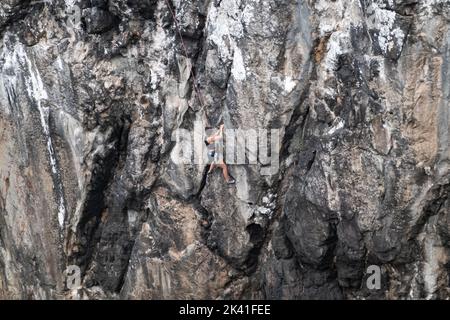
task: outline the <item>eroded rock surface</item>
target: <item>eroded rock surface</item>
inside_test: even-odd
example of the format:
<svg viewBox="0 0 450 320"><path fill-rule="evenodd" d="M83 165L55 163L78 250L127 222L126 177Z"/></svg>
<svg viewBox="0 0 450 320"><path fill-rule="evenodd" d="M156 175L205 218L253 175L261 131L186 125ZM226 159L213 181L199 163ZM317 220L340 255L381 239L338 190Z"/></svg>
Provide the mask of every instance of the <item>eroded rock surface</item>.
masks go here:
<svg viewBox="0 0 450 320"><path fill-rule="evenodd" d="M0 298L26 299L101 298L150 299L320 299L450 298L449 119L450 2L446 0L335 0L193 0L98 1L90 0L28 1L8 0L0 4ZM280 130L279 167L270 175L263 174L268 163L230 165L231 174L236 178L236 186L225 185L219 170L208 176L204 165L175 163L171 155L175 147L172 138L178 128L192 130L198 120L205 127L224 122L227 128ZM368 266L381 267L381 289L371 291L366 285ZM81 288L67 289L65 269L76 265L81 270Z"/></svg>

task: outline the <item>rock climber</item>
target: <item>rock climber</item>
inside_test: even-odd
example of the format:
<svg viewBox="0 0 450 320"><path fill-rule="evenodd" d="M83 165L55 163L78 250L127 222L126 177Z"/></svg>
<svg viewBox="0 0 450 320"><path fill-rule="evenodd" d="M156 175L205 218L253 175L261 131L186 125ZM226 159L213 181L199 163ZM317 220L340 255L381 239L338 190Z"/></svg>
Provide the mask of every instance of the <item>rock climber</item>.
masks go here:
<svg viewBox="0 0 450 320"><path fill-rule="evenodd" d="M222 124L219 129L216 133L206 138L205 142L208 148L208 153L209 157L214 158L210 166L208 173L209 174L217 167L222 169L223 176L227 184L235 184L235 179L229 174L227 166L224 162L223 157L223 133L224 125Z"/></svg>

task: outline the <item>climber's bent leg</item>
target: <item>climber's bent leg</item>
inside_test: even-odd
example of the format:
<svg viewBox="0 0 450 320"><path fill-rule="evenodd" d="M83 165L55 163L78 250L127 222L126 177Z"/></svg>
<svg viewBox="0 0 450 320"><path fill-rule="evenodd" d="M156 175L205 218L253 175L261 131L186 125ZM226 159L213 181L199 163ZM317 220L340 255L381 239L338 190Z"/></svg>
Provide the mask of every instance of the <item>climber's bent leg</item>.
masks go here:
<svg viewBox="0 0 450 320"><path fill-rule="evenodd" d="M222 169L223 175L226 181L228 181L230 177L229 176L227 166L223 163L217 165Z"/></svg>
<svg viewBox="0 0 450 320"><path fill-rule="evenodd" d="M227 166L226 164L222 162L222 163L216 165L219 166L221 169L222 167L223 176L227 183L231 184L235 183L234 179L229 175Z"/></svg>

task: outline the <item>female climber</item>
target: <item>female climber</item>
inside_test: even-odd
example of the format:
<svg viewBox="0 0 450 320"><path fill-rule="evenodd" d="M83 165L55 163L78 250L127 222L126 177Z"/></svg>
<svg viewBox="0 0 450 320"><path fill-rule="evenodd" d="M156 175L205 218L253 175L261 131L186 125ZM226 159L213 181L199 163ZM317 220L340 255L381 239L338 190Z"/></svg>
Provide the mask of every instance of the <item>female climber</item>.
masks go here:
<svg viewBox="0 0 450 320"><path fill-rule="evenodd" d="M209 149L208 154L213 160L210 166L208 173L209 174L217 167L221 168L223 173L224 178L227 184L234 184L235 180L228 172L227 166L224 162L223 157L223 131L224 125L222 124L217 132L206 139L205 142Z"/></svg>

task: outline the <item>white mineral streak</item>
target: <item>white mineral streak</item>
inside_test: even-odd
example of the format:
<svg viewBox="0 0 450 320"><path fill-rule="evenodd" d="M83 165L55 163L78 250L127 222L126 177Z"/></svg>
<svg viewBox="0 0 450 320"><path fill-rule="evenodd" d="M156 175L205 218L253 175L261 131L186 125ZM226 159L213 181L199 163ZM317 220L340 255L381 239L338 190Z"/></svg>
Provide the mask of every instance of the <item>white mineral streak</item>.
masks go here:
<svg viewBox="0 0 450 320"><path fill-rule="evenodd" d="M153 35L153 39L152 44L153 48L152 52L155 53L148 57L149 62L152 67L150 76L151 80L152 93L150 95L152 101L154 105L159 105L161 102L159 93L156 89L161 81L163 81L166 77L166 66L163 61L166 57L168 51L172 50L174 49L169 49L174 42L175 36L169 37L168 35L162 26L163 23L160 14L157 18L157 23L156 30ZM158 2L158 9L165 5L164 2Z"/></svg>
<svg viewBox="0 0 450 320"><path fill-rule="evenodd" d="M344 120L341 118L337 117L333 122L333 124L331 128L329 129L327 134L330 135L332 135L344 127Z"/></svg>
<svg viewBox="0 0 450 320"><path fill-rule="evenodd" d="M419 263L418 261L414 263L414 267L413 276L411 283L410 289L408 295L410 299L417 299L418 297L419 292L419 288L417 283L418 279L417 280L419 273Z"/></svg>
<svg viewBox="0 0 450 320"><path fill-rule="evenodd" d="M383 54L385 54L395 46L401 46L404 40L405 35L399 27L395 27L396 15L394 11L381 8L379 4L373 1L370 8L373 13L374 22L373 20L374 25L378 26L379 31L378 38L378 43Z"/></svg>
<svg viewBox="0 0 450 320"><path fill-rule="evenodd" d="M206 28L209 30L209 41L217 46L220 60L225 61L233 61L231 73L236 81L244 81L246 78L246 72L243 54L237 44L237 40L243 35L243 21L249 22L253 15L251 6L247 7L243 10L239 9L240 1L230 0L224 0L218 8L211 2ZM238 17L235 19L230 19L230 16Z"/></svg>
<svg viewBox="0 0 450 320"><path fill-rule="evenodd" d="M58 175L59 171L57 164L56 155L54 150L49 127L49 107L42 105L43 100L49 99L41 77L39 71L31 61L22 45L17 45L15 48L15 54L20 64L27 68L29 72L29 78L25 79L27 87L28 96L35 101L39 111L41 124L44 134L47 140L47 148L49 156L51 171L52 169L53 174ZM64 221L66 209L64 203L64 199L62 192L59 194L58 209L58 221L61 228L64 224ZM62 191L61 187L59 191Z"/></svg>
<svg viewBox="0 0 450 320"><path fill-rule="evenodd" d="M246 71L241 51L238 47L235 47L234 52L234 59L232 68L231 72L235 79L241 81L245 80L246 76Z"/></svg>
<svg viewBox="0 0 450 320"><path fill-rule="evenodd" d="M424 258L422 271L425 291L426 295L426 299L436 299L435 293L439 288L438 279L441 274L441 266L446 264L448 260L446 250L442 245L442 243L436 231L436 227L438 220L438 216L436 215L431 217L426 227L426 231L424 234L423 248L424 248L423 252Z"/></svg>
<svg viewBox="0 0 450 320"><path fill-rule="evenodd" d="M297 83L297 81L296 81L289 76L287 76L284 81L284 88L287 93L288 93L292 92L295 87L296 87Z"/></svg>

